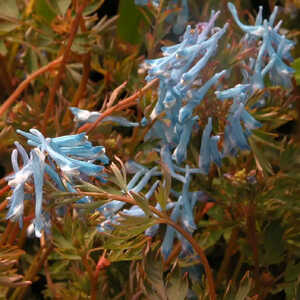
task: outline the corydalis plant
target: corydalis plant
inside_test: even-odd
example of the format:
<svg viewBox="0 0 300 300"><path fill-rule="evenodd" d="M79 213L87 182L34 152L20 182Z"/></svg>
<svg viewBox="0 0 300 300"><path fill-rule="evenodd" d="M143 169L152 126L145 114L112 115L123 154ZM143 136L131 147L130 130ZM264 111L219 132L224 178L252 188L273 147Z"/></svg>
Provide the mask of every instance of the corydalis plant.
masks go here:
<svg viewBox="0 0 300 300"><path fill-rule="evenodd" d="M149 117L153 124L145 137L145 141L153 139L160 140L156 149L160 154L162 164L166 166L172 178L181 184L183 189L179 192L172 190L172 201L168 203L168 210L171 210L171 220L180 223L185 230L191 233L196 229L193 210L197 202L210 200L202 191L189 191L192 174L200 173L207 174L213 162L220 168L223 156L237 155L239 150L250 150L248 139L252 130L262 126L246 109L247 101L252 97L256 90L264 88L263 78L269 72L275 72L275 58L280 65L284 66L278 55L288 57L291 43L284 38L279 36L271 26L275 15L271 16L269 23L265 21L262 27L261 10L256 22L257 29L246 29L254 36L263 37L263 43L257 46L257 53L251 58L253 69L249 75L244 69L240 70L245 79L226 91L214 87L225 74L231 75L224 70L218 72L204 82L203 70L216 54L219 41L226 32L227 24L222 28L215 27L214 23L220 12L212 12L210 19L207 23L202 23L194 29L188 25L180 43L172 46L162 48L163 58L146 60L144 66L148 71L147 81L160 78L157 103ZM208 122L202 133L199 157L198 168L190 168L187 164L187 150L190 143L191 135L200 132L197 121L203 117L195 110L200 106L208 91L213 88L218 89L214 92L218 100L233 99L233 103L227 113L222 142L219 135L213 135L213 118L209 117ZM139 192L145 190L152 177L161 176L160 166L155 166L150 169L131 161L127 163L127 170L134 174L127 186L128 191ZM103 205L99 210L107 219L100 225L101 231L113 230L113 225L119 224L120 217L125 214L138 216L143 215L142 209L135 207L123 210L124 204L119 201L114 201ZM172 249L175 238L181 241L183 255L191 252L191 248L188 242L172 228L168 226L162 245L162 252L166 260ZM248 48L251 41L251 48L256 43L256 39L251 36L246 36L242 41ZM154 236L159 228L155 225L146 231L146 235ZM157 186L156 180L146 194L147 200ZM291 69L283 69L290 72L286 72L286 80L290 80ZM272 37L281 42L277 46L275 41L271 42ZM147 124L146 117L141 123ZM271 52L273 58L268 62ZM228 6L232 11L232 4ZM182 167L183 162L186 166Z"/></svg>
<svg viewBox="0 0 300 300"><path fill-rule="evenodd" d="M43 229L50 229L44 227L48 222L48 217L43 212L43 187L45 181L50 180L59 190L63 191L76 192L74 185L79 178L87 180L92 176L104 182L104 167L93 163L95 161L99 161L106 164L110 161L105 154L105 149L101 146L94 147L87 139L85 133L74 135L63 136L54 138L46 138L36 129L31 129L29 133L19 130L17 132L27 138L27 143L35 148L30 151L29 157L22 145L17 142L15 144L17 148L13 150L11 157L14 174L8 177L7 176L8 184L12 189L12 195L9 202L9 209L7 218L19 221L21 227L24 210L24 201L26 197L31 197L31 192L26 192L26 183L30 186L32 176L33 178L35 197L35 218L33 222L36 237L41 237ZM18 162L18 155L20 154L22 161L22 167ZM86 197L80 200L80 202L90 200Z"/></svg>

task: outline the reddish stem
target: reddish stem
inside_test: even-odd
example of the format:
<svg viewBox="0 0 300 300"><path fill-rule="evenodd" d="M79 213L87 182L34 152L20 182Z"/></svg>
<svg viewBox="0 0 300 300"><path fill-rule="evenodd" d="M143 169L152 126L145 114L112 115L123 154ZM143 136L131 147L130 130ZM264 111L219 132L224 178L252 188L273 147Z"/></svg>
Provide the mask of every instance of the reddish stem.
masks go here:
<svg viewBox="0 0 300 300"><path fill-rule="evenodd" d="M78 133L80 133L84 132L88 133L97 127L101 121L115 111L121 110L127 108L131 106L136 105L137 101L138 98L159 81L159 79L154 79L145 86L139 91L135 93L131 96L121 101L117 104L109 108L101 114L95 122L90 124L86 124L82 126L78 129Z"/></svg>
<svg viewBox="0 0 300 300"><path fill-rule="evenodd" d="M15 102L20 95L30 83L30 82L34 80L35 78L60 64L62 61L62 57L60 57L45 66L39 69L33 73L28 76L18 87L4 102L0 107L0 116L4 114L9 107Z"/></svg>
<svg viewBox="0 0 300 300"><path fill-rule="evenodd" d="M45 111L43 129L42 128L43 133L45 133L48 120L52 111L54 110L54 104L55 96L60 84L63 74L64 74L65 66L68 61L71 51L71 47L73 43L75 37L80 24L80 20L83 12L88 2L89 1L85 0L78 9L77 14L75 18L72 23L71 30L68 42L64 50L64 54L62 60L58 73L55 79L52 87L50 91L49 100Z"/></svg>

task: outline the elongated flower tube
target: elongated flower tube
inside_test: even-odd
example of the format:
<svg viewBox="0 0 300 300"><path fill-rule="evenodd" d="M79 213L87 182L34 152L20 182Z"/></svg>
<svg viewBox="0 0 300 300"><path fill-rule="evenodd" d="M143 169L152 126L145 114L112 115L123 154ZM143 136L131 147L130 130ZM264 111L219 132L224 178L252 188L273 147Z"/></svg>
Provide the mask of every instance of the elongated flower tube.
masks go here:
<svg viewBox="0 0 300 300"><path fill-rule="evenodd" d="M230 98L234 98L238 96L242 93L244 93L248 91L251 86L250 84L238 84L234 87L226 90L220 91L216 91L215 93L218 99L222 100Z"/></svg>
<svg viewBox="0 0 300 300"><path fill-rule="evenodd" d="M74 107L70 107L70 109L74 116L74 120L75 124L77 122L81 125L85 124L86 123L92 123L96 121L101 115L101 113L99 112L92 112ZM102 120L102 124L104 122L111 122L116 123L121 126L128 127L135 127L139 126L139 123L133 122L128 121L126 118L122 117L111 116L107 116Z"/></svg>
<svg viewBox="0 0 300 300"><path fill-rule="evenodd" d="M213 136L211 137L210 135L212 131L212 120L210 117L207 124L205 128L202 136L200 152L199 161L199 167L202 171L206 175L209 171L210 166L212 162L216 163L220 167L221 163L222 156L218 149L218 141L219 137L217 136Z"/></svg>
<svg viewBox="0 0 300 300"><path fill-rule="evenodd" d="M37 129L31 129L29 134L18 129L17 132L28 138L28 143L35 146L39 147L41 151L45 151L58 166L66 177L70 178L74 175L83 174L90 176L100 176L103 170L103 166L96 165L90 162L91 159L97 160L97 158L108 161L107 157L103 155L104 148L98 148L92 147L91 143L87 141L84 134L80 134L71 136L66 136L58 138L45 138ZM82 148L86 150L83 153Z"/></svg>
<svg viewBox="0 0 300 300"><path fill-rule="evenodd" d="M194 221L193 208L191 204L191 199L189 196L189 189L191 177L189 172L189 168L187 165L186 169L185 182L182 189L182 193L180 197L182 197L182 206L183 208L181 216L181 221L182 223L186 229L188 231L191 233L196 229L196 225Z"/></svg>
<svg viewBox="0 0 300 300"><path fill-rule="evenodd" d="M229 116L228 120L228 124L225 128L224 141L224 155L236 155L237 151L237 149L246 150L250 150L250 148L247 140L247 136L244 131L241 125L241 115L244 108L244 106L241 102L237 110Z"/></svg>
<svg viewBox="0 0 300 300"><path fill-rule="evenodd" d="M35 218L34 223L35 233L37 237L41 237L41 231L43 228L42 206L43 196L43 181L44 163L45 157L43 153L38 149L33 149L30 154L29 160L24 154L24 150L22 146L18 144L18 149L22 148L23 156L27 159L23 160L24 165L20 169L17 160L17 150L12 151L12 163L15 173L7 178L8 182L8 185L12 188L13 192L9 202L9 210L7 216L8 219L18 220L21 227L23 223L22 219L24 210L25 188L25 183L29 181L30 177L33 177L34 181L35 195Z"/></svg>
<svg viewBox="0 0 300 300"><path fill-rule="evenodd" d="M164 259L166 260L169 256L173 247L174 240L176 231L175 230L173 227L169 226L168 225L166 231L162 244L161 249ZM171 217L172 221L177 222L181 214L182 210L182 198L179 198L175 205L171 214Z"/></svg>

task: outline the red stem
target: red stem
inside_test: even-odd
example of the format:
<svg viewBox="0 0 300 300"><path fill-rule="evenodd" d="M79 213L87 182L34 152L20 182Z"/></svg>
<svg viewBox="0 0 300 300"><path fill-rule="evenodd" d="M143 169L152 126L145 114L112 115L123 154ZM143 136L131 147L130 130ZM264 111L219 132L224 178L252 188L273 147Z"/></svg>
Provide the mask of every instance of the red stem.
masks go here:
<svg viewBox="0 0 300 300"><path fill-rule="evenodd" d="M50 91L49 100L45 111L43 128L42 130L45 134L48 119L49 119L51 113L54 109L54 104L55 96L64 73L66 62L67 64L71 51L71 47L73 43L77 31L79 27L80 23L81 16L86 6L88 1L86 0L85 0L78 9L77 14L72 24L70 35L68 42L64 50L64 54L62 60L58 73L55 79L52 87Z"/></svg>

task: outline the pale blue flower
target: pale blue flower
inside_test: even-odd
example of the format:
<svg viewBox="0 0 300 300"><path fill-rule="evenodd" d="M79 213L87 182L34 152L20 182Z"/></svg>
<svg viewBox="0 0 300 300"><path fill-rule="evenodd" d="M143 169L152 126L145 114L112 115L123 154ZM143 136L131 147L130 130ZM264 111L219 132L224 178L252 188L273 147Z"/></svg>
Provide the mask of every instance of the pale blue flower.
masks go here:
<svg viewBox="0 0 300 300"><path fill-rule="evenodd" d="M74 116L74 122L78 122L81 126L82 125L86 123L92 123L96 121L101 115L101 113L99 112L92 112L74 107L70 107L69 109L70 109ZM139 123L133 122L128 121L127 119L123 117L107 116L101 122L101 123L106 122L111 122L116 123L121 126L128 127L135 127L139 126Z"/></svg>
<svg viewBox="0 0 300 300"><path fill-rule="evenodd" d="M13 150L11 157L14 174L7 177L8 183L13 192L9 202L9 210L6 218L18 220L21 227L24 210L24 202L26 190L25 183L31 184L33 181L35 198L35 217L33 221L33 225L36 237L41 237L43 231L49 232L49 216L43 212L43 189L45 179L51 181L60 191L69 191L73 193L77 193L74 187L74 179L75 175L84 179L88 179L89 176L103 176L103 166L99 166L91 163L96 160L107 163L108 159L105 155L105 148L100 146L94 148L84 134L71 135L54 138L45 138L37 129L31 129L30 133L19 130L17 132L27 138L28 145L36 147L30 151L30 156L28 156L24 148L16 141L15 144L17 149ZM89 197L83 197L77 202L82 203L91 202ZM18 154L20 154L24 165L20 168L18 161Z"/></svg>
<svg viewBox="0 0 300 300"><path fill-rule="evenodd" d="M15 174L7 177L8 185L13 189L13 193L9 201L9 210L7 214L8 219L18 220L21 227L24 221L22 221L24 209L25 189L25 183L29 181L32 176L34 180L35 196L35 218L34 223L35 233L37 237L41 237L41 231L43 228L42 212L43 188L43 183L44 163L45 157L43 153L38 149L33 149L30 153L30 158L28 158L27 153L25 156L25 151L23 147L18 143L18 149L23 149L21 150L23 161L23 166L24 167L20 168L17 161L18 152L15 148L12 153L12 163Z"/></svg>
<svg viewBox="0 0 300 300"><path fill-rule="evenodd" d="M244 109L244 105L240 102L238 109L228 117L228 123L225 128L224 139L224 155L234 155L237 153L237 149L246 150L250 150L250 148L247 139L247 135L244 131L241 125L241 116L242 112Z"/></svg>
<svg viewBox="0 0 300 300"><path fill-rule="evenodd" d="M92 159L94 160L98 159L106 161L109 159L102 155L105 148L96 148L96 152L90 142L87 141L85 134L81 134L70 136L65 136L57 138L45 138L37 129L31 129L29 134L20 130L16 131L29 139L27 143L39 147L43 153L45 151L58 166L66 177L71 177L80 174L84 174L88 176L100 176L105 167L88 162ZM82 152L82 148L85 148L86 151ZM83 159L89 160L85 162ZM89 155L86 154L90 151Z"/></svg>
<svg viewBox="0 0 300 300"><path fill-rule="evenodd" d="M212 162L216 163L219 167L221 164L222 156L218 149L218 144L219 136L210 136L212 131L212 120L210 117L206 126L203 132L202 136L200 152L199 159L199 167L202 171L206 175L209 171L210 166Z"/></svg>
<svg viewBox="0 0 300 300"><path fill-rule="evenodd" d="M215 91L215 93L218 99L222 100L232 98L234 98L238 96L242 93L244 93L248 91L251 86L250 84L238 84L234 87L226 90L220 91Z"/></svg>
<svg viewBox="0 0 300 300"><path fill-rule="evenodd" d="M179 142L172 155L172 158L179 164L186 160L187 152L187 146L189 142L192 131L192 126L193 128L194 123L198 118L198 116L196 116L184 123L182 133L181 133Z"/></svg>
<svg viewBox="0 0 300 300"><path fill-rule="evenodd" d="M175 237L176 230L172 227L171 226L167 226L166 233L165 233L161 248L162 254L165 260L168 258L173 248L173 245ZM182 212L182 198L179 198L176 203L175 206L172 211L171 216L172 221L177 222Z"/></svg>

